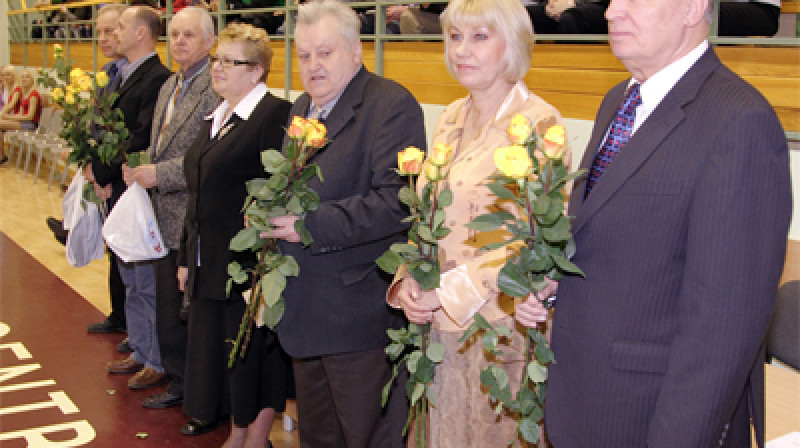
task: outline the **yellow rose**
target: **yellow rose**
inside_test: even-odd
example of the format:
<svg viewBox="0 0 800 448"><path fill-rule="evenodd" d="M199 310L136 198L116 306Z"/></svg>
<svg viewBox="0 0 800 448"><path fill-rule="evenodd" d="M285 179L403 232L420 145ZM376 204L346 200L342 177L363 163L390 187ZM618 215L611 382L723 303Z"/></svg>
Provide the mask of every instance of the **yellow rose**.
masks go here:
<svg viewBox="0 0 800 448"><path fill-rule="evenodd" d="M95 79L97 86L102 88L107 86L109 82L109 80L108 76L106 72L101 70L95 74Z"/></svg>
<svg viewBox="0 0 800 448"><path fill-rule="evenodd" d="M63 51L63 46L59 44L54 44L53 46L53 50L54 54L58 57Z"/></svg>
<svg viewBox="0 0 800 448"><path fill-rule="evenodd" d="M397 156L398 162L398 174L403 175L418 175L421 171L424 154L418 147L409 146L402 151L398 152Z"/></svg>
<svg viewBox="0 0 800 448"><path fill-rule="evenodd" d="M454 151L450 146L441 143L437 143L431 151L429 158L430 163L436 166L444 166L450 162L452 158Z"/></svg>
<svg viewBox="0 0 800 448"><path fill-rule="evenodd" d="M287 131L288 137L296 139L304 138L307 131L308 121L304 118L300 116L294 116L290 125Z"/></svg>
<svg viewBox="0 0 800 448"><path fill-rule="evenodd" d="M60 100L64 97L64 93L62 89L60 87L57 87L53 88L50 94L52 99L56 101Z"/></svg>
<svg viewBox="0 0 800 448"><path fill-rule="evenodd" d="M71 85L67 85L65 88L67 94L74 94L76 91L76 89Z"/></svg>
<svg viewBox="0 0 800 448"><path fill-rule="evenodd" d="M494 159L496 167L506 176L518 179L526 177L530 171L532 166L532 162L526 148L518 145L497 148L494 153Z"/></svg>
<svg viewBox="0 0 800 448"><path fill-rule="evenodd" d="M305 135L305 141L307 146L315 148L320 148L327 143L326 134L327 131L325 125L315 119L308 120L307 131Z"/></svg>
<svg viewBox="0 0 800 448"><path fill-rule="evenodd" d="M527 118L520 114L515 114L512 118L507 132L512 143L516 145L521 145L531 136L531 127Z"/></svg>
<svg viewBox="0 0 800 448"><path fill-rule="evenodd" d="M77 84L78 80L82 77L84 76L84 71L80 68L75 67L71 70L69 75L71 84Z"/></svg>
<svg viewBox="0 0 800 448"><path fill-rule="evenodd" d="M92 80L90 76L86 74L84 74L84 75L77 79L77 85L79 90L82 91L88 91L92 89Z"/></svg>
<svg viewBox="0 0 800 448"><path fill-rule="evenodd" d="M542 139L542 151L545 156L546 157L552 160L557 160L564 156L566 145L566 141L565 128L561 125L555 125L548 128Z"/></svg>
<svg viewBox="0 0 800 448"><path fill-rule="evenodd" d="M76 99L74 94L72 93L67 93L65 96L65 102L70 105L75 104Z"/></svg>
<svg viewBox="0 0 800 448"><path fill-rule="evenodd" d="M443 168L439 166L433 165L429 160L424 166L425 175L428 180L432 182L438 181L444 179L445 175Z"/></svg>

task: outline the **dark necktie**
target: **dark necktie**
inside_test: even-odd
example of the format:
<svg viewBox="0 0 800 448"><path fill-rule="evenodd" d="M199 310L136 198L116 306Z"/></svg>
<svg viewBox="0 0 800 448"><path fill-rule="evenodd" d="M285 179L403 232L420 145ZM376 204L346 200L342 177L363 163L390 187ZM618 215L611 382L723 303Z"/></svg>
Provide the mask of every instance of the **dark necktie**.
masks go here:
<svg viewBox="0 0 800 448"><path fill-rule="evenodd" d="M641 104L640 83L633 83L629 88L614 117L606 139L600 149L596 154L587 181L584 199L588 196L591 191L600 177L609 166L614 158L630 139L635 120L636 108Z"/></svg>
<svg viewBox="0 0 800 448"><path fill-rule="evenodd" d="M107 89L106 87L106 91L109 95L118 89L120 83L119 68L116 63L112 63L112 65L108 68L107 72L109 79L109 83Z"/></svg>

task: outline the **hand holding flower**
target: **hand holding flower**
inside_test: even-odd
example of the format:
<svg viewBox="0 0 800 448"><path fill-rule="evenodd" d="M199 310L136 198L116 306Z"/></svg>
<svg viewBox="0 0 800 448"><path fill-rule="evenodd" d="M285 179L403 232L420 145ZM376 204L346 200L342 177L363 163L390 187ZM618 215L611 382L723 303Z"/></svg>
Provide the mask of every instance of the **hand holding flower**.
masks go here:
<svg viewBox="0 0 800 448"><path fill-rule="evenodd" d="M531 328L535 328L538 324L547 320L549 316L549 312L537 298L538 294L529 294L525 301L515 304L515 319L524 326Z"/></svg>
<svg viewBox="0 0 800 448"><path fill-rule="evenodd" d="M441 308L441 304L435 291L431 290L422 290L416 280L407 275L394 286L392 293L395 297L390 297L390 301L397 304L404 312L410 322L421 325L433 321L433 315L435 311Z"/></svg>
<svg viewBox="0 0 800 448"><path fill-rule="evenodd" d="M295 223L298 219L298 217L293 215L287 215L283 216L277 217L270 219L270 223L274 228L268 232L261 232L259 236L262 238L269 238L282 239L288 242L297 243L301 242L301 238L295 229Z"/></svg>

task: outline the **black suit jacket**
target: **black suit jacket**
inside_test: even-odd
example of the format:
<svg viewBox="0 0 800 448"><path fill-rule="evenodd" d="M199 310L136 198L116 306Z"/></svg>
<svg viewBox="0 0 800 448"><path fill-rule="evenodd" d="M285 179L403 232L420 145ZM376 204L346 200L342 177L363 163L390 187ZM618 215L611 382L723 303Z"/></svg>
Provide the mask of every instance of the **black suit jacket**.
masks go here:
<svg viewBox="0 0 800 448"><path fill-rule="evenodd" d="M230 241L243 227L242 208L247 195L246 182L251 179L266 176L261 163L260 153L267 149L279 149L283 138L283 129L291 104L268 93L261 100L247 120L243 120L234 114L231 119L232 126L223 134L221 130L218 138L210 139L211 120L207 121L201 128L197 139L187 151L184 157L184 170L188 193L187 209L178 264L190 268L186 291L190 298L226 300L227 264L234 259L251 266L256 255L250 252L233 252L228 249ZM198 249L200 256L200 269L196 268Z"/></svg>
<svg viewBox="0 0 800 448"><path fill-rule="evenodd" d="M309 357L371 349L384 346L388 341L386 329L403 325L403 317L385 304L385 293L391 279L378 270L375 261L392 243L406 240L407 225L401 221L408 215L397 199L398 190L406 183L393 170L397 164L396 154L407 146L426 147L422 110L411 94L397 83L372 74L362 67L346 88L325 121L331 142L310 161L320 166L325 181L309 184L321 197L320 208L306 217L306 226L315 240L308 249L297 243L280 243L281 250L296 257L300 268L299 277L289 279L284 295L286 304L285 314L276 329L283 347L292 357ZM290 116L306 116L311 98L305 93L293 105Z"/></svg>
<svg viewBox="0 0 800 448"><path fill-rule="evenodd" d="M116 91L119 95L113 105L122 111L126 127L129 132L129 138L121 145L121 152L127 153L140 152L148 149L154 110L160 88L172 73L162 63L157 55L153 55L136 69ZM112 195L109 205L113 205L126 188L122 177L121 166L124 162L121 156L113 160L108 164L104 164L97 160L92 160L92 169L97 183L102 186L112 183Z"/></svg>
<svg viewBox="0 0 800 448"><path fill-rule="evenodd" d="M763 384L758 389L764 366L759 350L767 328L783 264L792 205L787 142L780 124L769 103L752 87L721 64L713 50L708 50L671 90L623 148L584 202L585 181L577 181L570 205L577 252L573 261L585 271L586 278L568 277L560 282L551 338L556 361L550 369L545 417L547 433L556 448L593 447L705 448L715 446L735 410L753 409L758 437L763 441ZM588 169L628 84L623 82L611 90L600 107L582 167ZM725 446L750 446L747 419L735 421Z"/></svg>

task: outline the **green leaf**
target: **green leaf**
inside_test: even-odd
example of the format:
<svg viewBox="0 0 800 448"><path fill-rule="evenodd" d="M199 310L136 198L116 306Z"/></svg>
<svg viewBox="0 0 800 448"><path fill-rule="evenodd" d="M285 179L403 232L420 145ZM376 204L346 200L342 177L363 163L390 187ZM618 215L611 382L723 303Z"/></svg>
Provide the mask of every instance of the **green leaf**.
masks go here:
<svg viewBox="0 0 800 448"><path fill-rule="evenodd" d="M547 368L537 362L530 362L527 366L526 371L529 379L535 383L541 383L545 381L547 377Z"/></svg>
<svg viewBox="0 0 800 448"><path fill-rule="evenodd" d="M440 276L440 271L438 265L433 264L429 272L422 270L419 266L413 267L408 267L412 276L419 284L422 290L431 290L436 288L439 286Z"/></svg>
<svg viewBox="0 0 800 448"><path fill-rule="evenodd" d="M262 276L261 283L262 292L264 303L267 307L273 307L281 297L286 285L286 278L279 271L270 271Z"/></svg>
<svg viewBox="0 0 800 448"><path fill-rule="evenodd" d="M511 213L503 211L493 213L480 215L467 224L466 225L467 228L478 231L492 231L504 225L507 220L514 220L515 218Z"/></svg>
<svg viewBox="0 0 800 448"><path fill-rule="evenodd" d="M505 182L493 182L486 185L494 195L501 199L510 199L514 200L518 198L512 191L507 188Z"/></svg>
<svg viewBox="0 0 800 448"><path fill-rule="evenodd" d="M397 376L399 367L399 364L395 364L392 369L392 373L389 380L384 386L382 391L381 407L385 407L392 387Z"/></svg>
<svg viewBox="0 0 800 448"><path fill-rule="evenodd" d="M537 444L539 440L540 434L540 429L536 421L529 418L524 418L519 421L518 427L520 434L525 441L532 444Z"/></svg>
<svg viewBox="0 0 800 448"><path fill-rule="evenodd" d="M417 371L417 367L418 363L422 356L422 352L418 350L415 350L408 355L406 363L407 368L410 374L414 375Z"/></svg>
<svg viewBox="0 0 800 448"><path fill-rule="evenodd" d="M276 302L273 306L267 306L264 311L263 318L263 323L273 331L281 319L284 313L285 309L285 302L281 299Z"/></svg>
<svg viewBox="0 0 800 448"><path fill-rule="evenodd" d="M453 195L451 189L446 188L439 192L438 201L439 206L443 208L448 206L452 204L453 199Z"/></svg>
<svg viewBox="0 0 800 448"><path fill-rule="evenodd" d="M292 196L286 205L286 209L292 214L298 216L303 214L304 212L300 199L296 196Z"/></svg>
<svg viewBox="0 0 800 448"><path fill-rule="evenodd" d="M277 267L278 271L285 277L294 276L299 276L299 266L296 261L294 257L290 255L287 255L282 257L281 263Z"/></svg>
<svg viewBox="0 0 800 448"><path fill-rule="evenodd" d="M313 238L310 233L307 229L305 225L305 221L302 219L297 219L294 224L294 228L300 237L302 245L305 247L309 246L313 241Z"/></svg>
<svg viewBox="0 0 800 448"><path fill-rule="evenodd" d="M276 173L282 170L283 163L286 159L283 154L276 150L272 149L269 149L261 152L261 161L264 168L266 172L271 173Z"/></svg>
<svg viewBox="0 0 800 448"><path fill-rule="evenodd" d="M410 398L410 404L412 408L416 403L422 396L424 391L425 391L425 384L423 383L416 383L413 390L412 394Z"/></svg>
<svg viewBox="0 0 800 448"><path fill-rule="evenodd" d="M542 215L546 213L550 206L550 201L551 199L547 196L539 196L533 201L532 206L532 213L535 215Z"/></svg>
<svg viewBox="0 0 800 448"><path fill-rule="evenodd" d="M390 249L383 253L376 261L377 265L385 272L390 274L394 274L400 266L405 263L405 259L397 253Z"/></svg>
<svg viewBox="0 0 800 448"><path fill-rule="evenodd" d="M580 276L585 278L585 275L581 269L576 265L569 260L560 255L561 254L555 255L555 254L551 256L553 260L560 270L566 273Z"/></svg>
<svg viewBox="0 0 800 448"><path fill-rule="evenodd" d="M437 229L443 224L446 217L445 213L441 210L436 210L433 216L433 226L436 230Z"/></svg>
<svg viewBox="0 0 800 448"><path fill-rule="evenodd" d="M230 240L229 249L234 251L241 252L250 249L254 249L262 240L258 234L258 230L251 227L240 229L240 231Z"/></svg>
<svg viewBox="0 0 800 448"><path fill-rule="evenodd" d="M565 219L559 219L553 227L545 227L541 228L543 238L548 242L555 243L566 241L572 237L570 230L570 225L569 220L562 216Z"/></svg>
<svg viewBox="0 0 800 448"><path fill-rule="evenodd" d="M227 268L227 272L231 279L238 284L244 283L247 279L247 273L242 269L240 263L233 261L228 264Z"/></svg>
<svg viewBox="0 0 800 448"><path fill-rule="evenodd" d="M426 351L426 354L428 358L435 363L440 363L444 359L445 351L445 347L440 343L430 343Z"/></svg>
<svg viewBox="0 0 800 448"><path fill-rule="evenodd" d="M514 265L510 263L508 263L499 271L498 276L497 285L503 292L512 297L526 297L531 291L523 278L516 270Z"/></svg>
<svg viewBox="0 0 800 448"><path fill-rule="evenodd" d="M401 355L405 348L405 344L395 342L391 342L385 349L385 352L391 361L396 361L399 356Z"/></svg>

